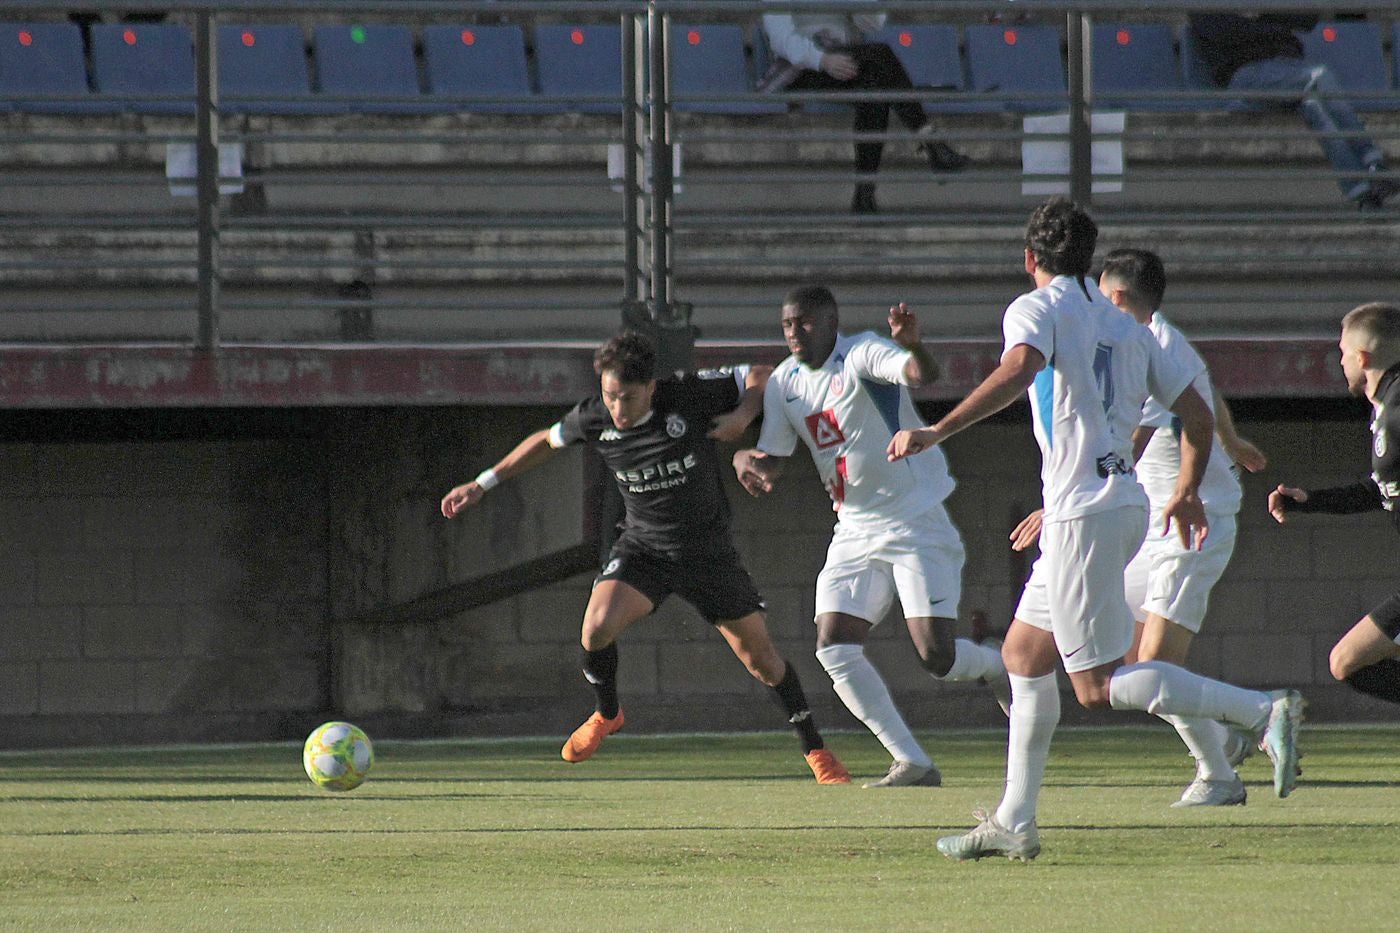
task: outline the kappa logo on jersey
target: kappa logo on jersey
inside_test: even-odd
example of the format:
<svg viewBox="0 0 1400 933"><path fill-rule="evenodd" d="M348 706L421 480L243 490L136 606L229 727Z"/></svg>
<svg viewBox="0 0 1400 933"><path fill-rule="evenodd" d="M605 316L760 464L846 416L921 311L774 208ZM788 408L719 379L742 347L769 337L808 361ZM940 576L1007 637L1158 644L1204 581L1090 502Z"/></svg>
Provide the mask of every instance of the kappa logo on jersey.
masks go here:
<svg viewBox="0 0 1400 933"><path fill-rule="evenodd" d="M680 415L673 413L667 416L666 421L666 430L668 435L673 438L680 438L687 432L687 423Z"/></svg>
<svg viewBox="0 0 1400 933"><path fill-rule="evenodd" d="M617 441L623 439L620 431L615 428L607 428L601 432L599 438L600 442L611 441Z"/></svg>
<svg viewBox="0 0 1400 933"><path fill-rule="evenodd" d="M846 438L840 427L834 410L828 409L805 417L805 423L818 448L823 449L842 443Z"/></svg>

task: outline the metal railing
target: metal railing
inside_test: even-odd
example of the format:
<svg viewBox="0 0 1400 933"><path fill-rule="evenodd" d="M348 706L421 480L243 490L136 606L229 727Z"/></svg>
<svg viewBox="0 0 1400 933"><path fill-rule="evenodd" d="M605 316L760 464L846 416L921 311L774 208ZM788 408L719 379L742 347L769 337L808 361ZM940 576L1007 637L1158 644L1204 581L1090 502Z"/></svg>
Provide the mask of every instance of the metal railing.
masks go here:
<svg viewBox="0 0 1400 933"><path fill-rule="evenodd" d="M467 312L481 324L469 332L492 339L491 321L576 319L619 311L683 344L692 337L688 303L725 276L782 278L841 268L851 276L921 278L942 264L975 278L1005 266L1005 256L964 243L951 250L909 231L998 229L1018 226L1028 209L1022 183L1057 181L1112 222L1150 226L1324 222L1371 235L1341 203L1313 207L1260 204L1175 208L1178 192L1212 186L1317 186L1338 177L1315 155L1312 166L1178 164L1169 156L1143 159L1130 170L1133 186L1162 192L1120 205L1095 195L1094 184L1126 178L1091 171L1096 141L1144 149L1174 142L1160 124L1129 125L1121 134L1093 132L1092 23L1115 16L1180 19L1192 10L1354 10L1352 3L1134 3L956 0L861 3L860 10L963 25L1014 12L1062 30L1067 66L1065 94L931 88L902 92L805 92L764 95L794 111L789 117L706 119L685 111L686 104L760 100L756 95L679 95L672 84L671 27L694 20L740 22L753 33L761 13L791 10L850 12L850 3L687 0L612 3L408 0L312 4L218 0L169 3L90 1L83 6L107 15L162 11L191 26L196 80L190 112L136 120L118 114L77 125L71 116L13 118L0 133L0 150L38 155L10 159L0 178L0 242L11 236L0 270L9 282L0 309L13 312L170 312L174 339L212 350L227 339L227 315L305 315L304 334L345 340L463 334L436 324ZM539 104L543 97L315 95L323 104L368 104L396 115L248 116L219 87L218 26L247 20L309 23L311 16L406 23L585 19L617 25L620 51L619 94L567 99L617 107L614 115L482 117L467 113L480 104ZM940 135L982 154L973 167L930 193L927 172L896 163L878 176L883 187L917 194L916 204L870 219L828 207L830 191L861 181L838 150L860 141L909 142L904 132L859 135L846 128L848 105L870 100L930 103ZM1017 112L939 115L938 103L1001 104L1014 100L1068 114L1067 128L1035 137L1068 146L1067 172L1028 173L1015 158L1027 135ZM1181 130L1198 148L1315 145L1306 126L1182 118ZM131 192L169 184L154 155L168 143L194 142L194 197L183 203ZM257 161L240 177L219 177L220 144L263 153L334 150L333 165L298 165L291 155ZM1187 89L1177 93L1115 92L1114 101L1226 98L1262 106L1293 101L1292 93ZM1341 239L1334 250L1273 244L1279 264L1364 262L1362 244ZM0 20L55 15L52 3L0 0ZM131 105L189 100L101 93L82 100ZM610 181L596 158L607 144L621 145L620 177ZM733 242L785 241L795 230L807 244L736 250ZM674 175L674 150L713 153ZM728 295L728 308L771 306L772 299ZM511 276L553 287L514 297ZM1346 92L1347 99L1400 102L1397 93ZM1366 9L1400 19L1400 0L1366 4ZM1192 259L1201 268L1242 261L1234 254ZM1370 131L1381 141L1400 135L1392 119ZM784 190L814 201L804 210L784 201ZM285 206L256 203L268 191L285 194ZM396 312L410 323L383 329L383 316ZM788 152L813 147L829 165ZM178 323L192 308L195 324L186 336ZM85 301L73 295L100 287L109 293ZM762 164L764 149L780 153L777 167ZM238 184L243 195L220 195L220 186ZM824 105L837 115L806 112Z"/></svg>

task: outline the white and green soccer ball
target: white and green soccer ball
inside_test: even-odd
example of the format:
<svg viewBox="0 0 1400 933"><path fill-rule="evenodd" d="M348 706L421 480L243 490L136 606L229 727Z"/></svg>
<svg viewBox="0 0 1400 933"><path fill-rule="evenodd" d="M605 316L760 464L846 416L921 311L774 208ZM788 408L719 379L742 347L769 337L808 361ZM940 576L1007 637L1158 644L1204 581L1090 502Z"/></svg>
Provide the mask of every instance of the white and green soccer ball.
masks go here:
<svg viewBox="0 0 1400 933"><path fill-rule="evenodd" d="M303 764L308 777L320 788L333 791L347 791L359 786L366 778L374 760L373 747L365 732L351 723L340 721L331 721L318 726L308 737L303 748Z"/></svg>

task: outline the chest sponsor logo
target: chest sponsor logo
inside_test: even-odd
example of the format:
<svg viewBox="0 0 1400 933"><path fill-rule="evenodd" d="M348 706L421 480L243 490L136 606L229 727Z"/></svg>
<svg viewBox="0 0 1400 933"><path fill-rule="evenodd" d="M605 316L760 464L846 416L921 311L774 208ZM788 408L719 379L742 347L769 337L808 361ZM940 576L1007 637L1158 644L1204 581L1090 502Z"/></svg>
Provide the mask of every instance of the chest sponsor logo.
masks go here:
<svg viewBox="0 0 1400 933"><path fill-rule="evenodd" d="M679 438L686 434L687 428L687 423L680 415L674 413L667 415L666 422L666 430L668 435L672 438Z"/></svg>
<svg viewBox="0 0 1400 933"><path fill-rule="evenodd" d="M805 417L805 423L818 448L823 449L845 442L846 438L840 427L834 410L828 409Z"/></svg>
<svg viewBox="0 0 1400 933"><path fill-rule="evenodd" d="M621 440L622 436L620 432L615 428L607 428L601 432L599 438L600 442L615 441Z"/></svg>
<svg viewBox="0 0 1400 933"><path fill-rule="evenodd" d="M617 470L614 474L617 481L625 486L628 492L652 492L685 484L688 478L686 474L697 465L698 461L694 452L677 459L645 466L639 469L625 470Z"/></svg>

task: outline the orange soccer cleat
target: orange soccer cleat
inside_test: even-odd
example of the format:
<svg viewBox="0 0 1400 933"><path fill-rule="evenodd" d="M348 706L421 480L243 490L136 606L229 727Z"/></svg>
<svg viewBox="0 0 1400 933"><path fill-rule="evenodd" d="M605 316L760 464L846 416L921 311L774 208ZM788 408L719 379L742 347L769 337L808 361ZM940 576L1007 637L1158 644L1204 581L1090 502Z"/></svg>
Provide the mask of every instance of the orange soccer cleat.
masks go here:
<svg viewBox="0 0 1400 933"><path fill-rule="evenodd" d="M819 784L851 784L851 776L845 767L828 748L814 750L806 753L805 758Z"/></svg>
<svg viewBox="0 0 1400 933"><path fill-rule="evenodd" d="M595 753L605 738L621 729L626 720L620 707L617 716L611 719L604 718L600 712L596 712L573 732L561 750L561 755L564 760L571 762L579 762L587 759Z"/></svg>

